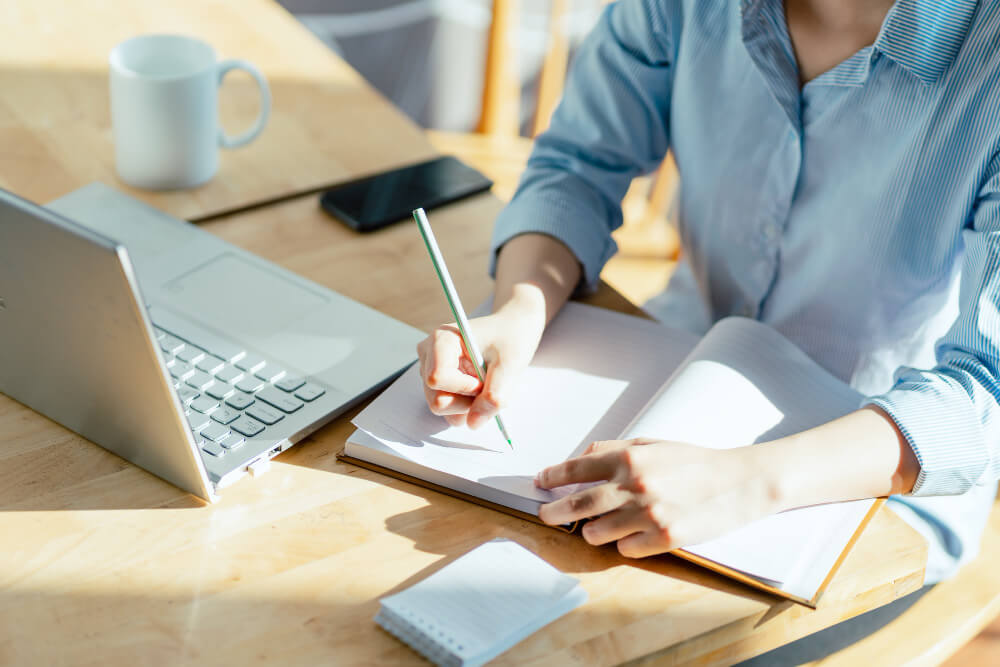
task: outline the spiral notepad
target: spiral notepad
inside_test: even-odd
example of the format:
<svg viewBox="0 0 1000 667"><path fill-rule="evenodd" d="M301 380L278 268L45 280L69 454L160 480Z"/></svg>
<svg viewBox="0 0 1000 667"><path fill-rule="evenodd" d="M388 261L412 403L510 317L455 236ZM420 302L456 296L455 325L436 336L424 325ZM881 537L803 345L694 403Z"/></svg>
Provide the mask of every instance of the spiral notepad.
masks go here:
<svg viewBox="0 0 1000 667"><path fill-rule="evenodd" d="M478 547L409 589L381 599L381 609L374 619L378 624L436 664L461 667L482 665L544 626L585 602L587 595L576 578L563 574L529 551L509 540L494 540Z"/></svg>

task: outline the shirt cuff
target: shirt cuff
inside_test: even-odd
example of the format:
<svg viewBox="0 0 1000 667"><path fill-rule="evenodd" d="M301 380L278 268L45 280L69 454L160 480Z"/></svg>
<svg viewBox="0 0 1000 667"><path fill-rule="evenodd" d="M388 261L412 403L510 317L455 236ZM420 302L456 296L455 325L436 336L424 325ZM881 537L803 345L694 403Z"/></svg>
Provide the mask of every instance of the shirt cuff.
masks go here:
<svg viewBox="0 0 1000 667"><path fill-rule="evenodd" d="M919 496L954 495L964 493L977 483L989 464L981 419L964 389L950 384L946 378L921 373L922 379L901 383L885 394L867 399L866 403L879 407L892 418L912 449L920 465L920 472L910 495Z"/></svg>
<svg viewBox="0 0 1000 667"><path fill-rule="evenodd" d="M611 237L609 223L604 218L604 210L599 211L577 202L593 202L594 194L575 191L582 186L572 187L568 181L562 181L559 193L547 188L541 192L530 190L520 193L507 205L497 218L492 237L489 272L495 278L498 251L505 243L516 236L527 233L541 233L552 237L565 244L581 263L583 270L582 283L591 289L596 287L603 266L617 250L617 246Z"/></svg>

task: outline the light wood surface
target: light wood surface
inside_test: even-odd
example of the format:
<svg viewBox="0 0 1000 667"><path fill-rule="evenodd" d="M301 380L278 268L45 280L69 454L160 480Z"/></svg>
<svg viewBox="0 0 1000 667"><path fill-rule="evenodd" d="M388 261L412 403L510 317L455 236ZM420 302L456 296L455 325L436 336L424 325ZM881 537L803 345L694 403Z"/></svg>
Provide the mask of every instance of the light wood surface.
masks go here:
<svg viewBox="0 0 1000 667"><path fill-rule="evenodd" d="M481 542L499 536L512 538L582 580L591 600L497 659L497 664L613 664L625 662L724 664L759 653L896 598L920 586L926 549L920 537L888 510L880 513L849 556L816 611L779 601L669 556L628 562L610 548L590 548L580 539L338 462L335 457L351 429L347 414L278 458L270 473L226 489L220 502L210 507L0 395L0 664L172 665L177 664L422 664L414 653L373 625L378 598L421 579ZM313 195L203 223L206 230L424 330L448 319L447 308L417 233L406 225L360 236L328 218ZM30 25L43 36L53 20L50 56L22 55L4 44L0 92L0 132L23 143L0 142L0 176L35 190L21 193L42 201L75 187L88 168L101 175L101 100L87 92L91 84L71 85L78 63L58 14L70 3L26 2L0 5L4 25ZM302 36L285 15L263 2L240 2L240 22L223 22L237 3L131 3L118 20L134 27L180 29L205 35L227 55L255 56L250 47L277 31ZM369 118L358 119L355 108L305 106L287 111L289 126L337 128L322 144L289 144L287 162L318 160L322 145L359 151L392 138L391 159L407 161L430 150L424 139L373 95ZM490 227L501 203L484 195L434 212L435 228L462 297L472 304L486 297L492 286L485 272ZM221 188L269 170L268 155L244 155L217 184ZM154 196L152 202L179 215L206 208L199 192ZM82 16L74 35L83 45L109 38L112 21ZM54 152L64 135L90 145L90 160ZM360 175L369 164L338 153L342 176ZM635 308L606 288L593 301L627 311ZM276 48L272 56L291 68L298 60ZM11 58L39 59L12 73ZM51 87L47 71L57 72L66 86ZM380 136L359 131L378 121ZM110 4L92 3L86 10L98 14ZM294 188L286 180L275 191L283 194ZM18 96L6 91L11 81L18 83Z"/></svg>
<svg viewBox="0 0 1000 667"><path fill-rule="evenodd" d="M270 0L96 0L92 2L68 2L64 0L6 0L0 3L0 23L5 29L0 45L0 185L34 201L47 201L92 181L104 181L183 219L198 219L293 193L307 191L386 168L431 157L434 152L419 130L283 9ZM185 33L212 43L221 58L242 57L258 65L270 82L274 102L269 123L258 139L242 149L222 150L220 171L210 183L193 190L158 193L129 189L115 174L109 106L107 59L113 45L134 35L149 32ZM224 128L233 133L249 126L257 114L257 89L246 74L229 74L219 95Z"/></svg>
<svg viewBox="0 0 1000 667"><path fill-rule="evenodd" d="M855 665L903 665L921 667L940 664L957 651L1000 614L1000 501L997 501L983 536L979 555L953 578L933 587L897 618L879 631L821 661L809 664L818 667L851 667ZM1000 663L1000 652L994 647L993 659L970 664L994 665ZM957 660L949 667L958 667L963 663Z"/></svg>
<svg viewBox="0 0 1000 667"><path fill-rule="evenodd" d="M4 397L0 401L0 535L8 536L0 560L0 664L180 664L336 664L419 663L417 656L372 624L379 597L417 581L479 543L497 536L513 538L566 572L580 576L591 601L502 655L497 664L613 664L653 655L658 665L692 661L722 665L763 651L913 591L921 584L925 547L913 531L890 512L882 511L851 554L816 612L766 596L668 556L630 563L610 548L590 548L577 536L564 534L338 462L335 457L351 428L343 417L277 459L271 472L226 490L220 503L209 507ZM356 235L321 213L313 196L205 223L207 230L424 330L446 319L448 310L414 229L403 225L370 235ZM499 201L486 195L435 212L435 229L464 298L473 303L487 296L486 241ZM598 302L628 308L613 293L604 292Z"/></svg>

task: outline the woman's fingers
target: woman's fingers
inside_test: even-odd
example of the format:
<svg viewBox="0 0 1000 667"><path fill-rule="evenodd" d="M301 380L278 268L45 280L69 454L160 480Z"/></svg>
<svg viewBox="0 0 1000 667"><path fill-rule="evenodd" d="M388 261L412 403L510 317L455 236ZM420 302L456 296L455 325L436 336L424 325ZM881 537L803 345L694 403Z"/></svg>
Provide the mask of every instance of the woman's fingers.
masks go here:
<svg viewBox="0 0 1000 667"><path fill-rule="evenodd" d="M424 388L425 398L432 413L440 416L464 414L467 413L473 401L473 397L434 390L425 385Z"/></svg>
<svg viewBox="0 0 1000 667"><path fill-rule="evenodd" d="M660 441L652 438L633 438L625 440L618 440L596 441L590 444L584 452L584 454L592 454L620 450L635 445L643 445L652 444Z"/></svg>
<svg viewBox="0 0 1000 667"><path fill-rule="evenodd" d="M454 394L473 396L480 392L482 384L477 376L463 372L467 366L463 364L464 351L459 334L449 327L443 327L434 331L418 349L420 353L422 377L427 388Z"/></svg>
<svg viewBox="0 0 1000 667"><path fill-rule="evenodd" d="M614 477L621 463L621 455L619 451L585 455L571 459L543 470L536 475L535 484L541 488L550 489L569 484L609 480Z"/></svg>
<svg viewBox="0 0 1000 667"><path fill-rule="evenodd" d="M600 484L572 494L553 502L541 506L539 516L546 524L555 525L570 523L609 512L616 509L629 500L629 494L621 491L616 484Z"/></svg>
<svg viewBox="0 0 1000 667"><path fill-rule="evenodd" d="M472 428L477 428L491 419L504 406L507 389L510 379L507 367L496 357L487 360L486 374L482 389L471 404L468 417L468 425Z"/></svg>
<svg viewBox="0 0 1000 667"><path fill-rule="evenodd" d="M631 534L618 540L617 546L620 553L629 558L641 558L666 552L676 548L681 544L665 529L649 528L651 529Z"/></svg>
<svg viewBox="0 0 1000 667"><path fill-rule="evenodd" d="M647 526L641 511L636 504L631 502L625 504L621 507L598 518L590 520L583 526L582 535L589 544L596 545L601 545L616 541L622 538L641 531Z"/></svg>

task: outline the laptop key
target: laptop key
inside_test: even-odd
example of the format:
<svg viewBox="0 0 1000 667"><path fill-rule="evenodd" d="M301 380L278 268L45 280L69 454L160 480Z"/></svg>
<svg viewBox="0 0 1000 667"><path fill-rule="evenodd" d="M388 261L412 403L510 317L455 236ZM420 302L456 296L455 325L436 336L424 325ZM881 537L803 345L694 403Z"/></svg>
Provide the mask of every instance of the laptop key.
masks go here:
<svg viewBox="0 0 1000 667"><path fill-rule="evenodd" d="M235 391L234 387L224 382L219 382L217 381L204 390L206 394L220 400L224 399Z"/></svg>
<svg viewBox="0 0 1000 667"><path fill-rule="evenodd" d="M185 345L184 341L171 335L167 334L159 342L161 348L165 353L174 354L182 349Z"/></svg>
<svg viewBox="0 0 1000 667"><path fill-rule="evenodd" d="M310 402L320 397L326 393L325 389L317 385L311 383L307 383L296 391L295 392L295 396L307 402Z"/></svg>
<svg viewBox="0 0 1000 667"><path fill-rule="evenodd" d="M252 373L263 367L265 364L265 359L259 355L248 353L248 354L234 363L236 367L244 371Z"/></svg>
<svg viewBox="0 0 1000 667"><path fill-rule="evenodd" d="M225 449L217 443L213 442L209 442L202 446L202 450L211 455L215 457L222 458L225 454Z"/></svg>
<svg viewBox="0 0 1000 667"><path fill-rule="evenodd" d="M224 368L224 361L214 355L208 354L204 358L197 362L196 366L198 369L210 374L214 374Z"/></svg>
<svg viewBox="0 0 1000 667"><path fill-rule="evenodd" d="M292 392L304 385L306 381L302 378L297 376L288 376L275 383L278 388L286 392Z"/></svg>
<svg viewBox="0 0 1000 667"><path fill-rule="evenodd" d="M244 348L228 339L217 336L208 331L196 326L164 309L155 306L148 308L150 318L156 326L181 339L192 342L199 347L210 351L214 354L228 361L233 361L241 357L245 354Z"/></svg>
<svg viewBox="0 0 1000 667"><path fill-rule="evenodd" d="M303 406L302 402L277 389L272 386L267 386L257 392L255 397L281 410L286 413L293 413Z"/></svg>
<svg viewBox="0 0 1000 667"><path fill-rule="evenodd" d="M255 376L260 379L266 382L273 382L283 377L286 372L278 367L271 364L267 364L262 368L255 372Z"/></svg>
<svg viewBox="0 0 1000 667"><path fill-rule="evenodd" d="M226 399L226 403L233 408L237 410L242 410L253 404L256 400L251 396L242 392L238 392Z"/></svg>
<svg viewBox="0 0 1000 667"><path fill-rule="evenodd" d="M264 425L254 419L244 415L235 421L230 425L233 430L247 437L252 437L260 433L265 429Z"/></svg>
<svg viewBox="0 0 1000 667"><path fill-rule="evenodd" d="M283 419L283 415L278 411L259 402L246 410L246 414L267 425L272 425Z"/></svg>
<svg viewBox="0 0 1000 667"><path fill-rule="evenodd" d="M236 388L244 392L252 393L264 386L264 382L253 376L248 376L236 384Z"/></svg>
<svg viewBox="0 0 1000 667"><path fill-rule="evenodd" d="M183 347L179 352L175 353L175 356L181 361L193 364L201 360L205 356L205 352L198 347L188 344Z"/></svg>
<svg viewBox="0 0 1000 667"><path fill-rule="evenodd" d="M243 377L244 372L228 364L226 364L222 369L215 371L215 375L218 379L231 384L235 383Z"/></svg>
<svg viewBox="0 0 1000 667"><path fill-rule="evenodd" d="M197 440L197 433L209 423L209 419L208 416L195 411L189 411L187 418L190 428L196 435Z"/></svg>
<svg viewBox="0 0 1000 667"><path fill-rule="evenodd" d="M190 364L178 361L168 368L168 371L173 378L180 380L184 379L196 371Z"/></svg>
<svg viewBox="0 0 1000 667"><path fill-rule="evenodd" d="M226 426L239 417L241 413L228 407L223 406L211 413L211 419Z"/></svg>
<svg viewBox="0 0 1000 667"><path fill-rule="evenodd" d="M167 336L167 333L161 329L154 327L154 332L156 340L159 341L163 339Z"/></svg>
<svg viewBox="0 0 1000 667"><path fill-rule="evenodd" d="M192 374L189 377L185 378L185 382L196 389L203 390L210 386L214 382L214 378L210 375L202 371L194 370Z"/></svg>
<svg viewBox="0 0 1000 667"><path fill-rule="evenodd" d="M186 406L190 404L195 399L200 395L198 391L185 385L180 385L176 390L177 395L182 404Z"/></svg>
<svg viewBox="0 0 1000 667"><path fill-rule="evenodd" d="M237 433L232 432L227 436L218 442L224 449L235 449L243 445L246 441L244 437Z"/></svg>
<svg viewBox="0 0 1000 667"><path fill-rule="evenodd" d="M192 401L190 405L191 409L204 414L208 414L219 406L219 402L216 400L207 396L202 396Z"/></svg>
<svg viewBox="0 0 1000 667"><path fill-rule="evenodd" d="M209 422L209 424L201 429L200 433L202 437L215 442L219 441L230 433L230 428L214 422Z"/></svg>

